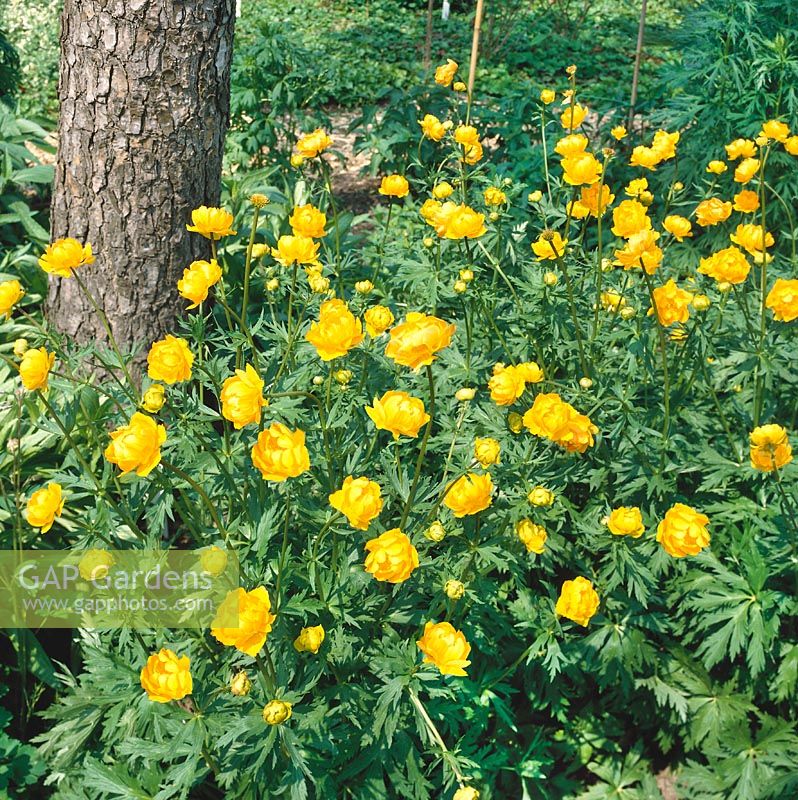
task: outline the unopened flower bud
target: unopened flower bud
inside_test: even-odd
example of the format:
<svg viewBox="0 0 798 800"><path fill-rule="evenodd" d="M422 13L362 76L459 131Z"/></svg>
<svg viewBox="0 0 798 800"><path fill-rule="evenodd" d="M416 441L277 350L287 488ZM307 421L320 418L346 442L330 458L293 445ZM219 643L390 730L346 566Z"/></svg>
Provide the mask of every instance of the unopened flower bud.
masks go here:
<svg viewBox="0 0 798 800"><path fill-rule="evenodd" d="M523 426L523 419L521 415L516 412L509 412L507 419L508 428L515 434L521 433Z"/></svg>
<svg viewBox="0 0 798 800"><path fill-rule="evenodd" d="M602 258L601 265L601 271L604 273L608 273L613 271L615 267L614 263L613 263L612 259L608 258Z"/></svg>
<svg viewBox="0 0 798 800"><path fill-rule="evenodd" d="M582 377L579 381L579 385L583 390L587 390L591 388L593 384L593 380L588 377Z"/></svg>
<svg viewBox="0 0 798 800"><path fill-rule="evenodd" d="M232 677L230 685L230 692L236 696L246 696L250 692L252 684L250 679L243 670L238 672Z"/></svg>
<svg viewBox="0 0 798 800"><path fill-rule="evenodd" d="M455 394L456 400L460 402L467 402L473 400L477 391L473 388L469 387L463 387L458 390Z"/></svg>
<svg viewBox="0 0 798 800"><path fill-rule="evenodd" d="M537 507L547 507L553 504L555 497L552 491L542 486L536 486L527 494L527 498L530 504Z"/></svg>
<svg viewBox="0 0 798 800"><path fill-rule="evenodd" d="M453 291L458 294L461 294L467 291L468 285L465 281L461 280L456 280L453 286Z"/></svg>
<svg viewBox="0 0 798 800"><path fill-rule="evenodd" d="M313 377L312 381L313 385L318 386L320 386L324 384L324 377L320 375L317 375Z"/></svg>
<svg viewBox="0 0 798 800"><path fill-rule="evenodd" d="M333 372L333 377L336 382L342 385L346 385L352 380L353 374L351 370L345 369L340 369Z"/></svg>
<svg viewBox="0 0 798 800"><path fill-rule="evenodd" d="M474 787L465 786L458 789L453 796L451 800L478 800L479 796L479 792Z"/></svg>
<svg viewBox="0 0 798 800"><path fill-rule="evenodd" d="M276 291L279 287L280 283L279 279L275 278L271 278L266 282L265 287L267 291L272 292Z"/></svg>
<svg viewBox="0 0 798 800"><path fill-rule="evenodd" d="M428 527L424 533L425 538L435 543L442 541L446 535L445 529L440 521L436 520Z"/></svg>
<svg viewBox="0 0 798 800"><path fill-rule="evenodd" d="M555 286L558 282L558 277L556 273L552 271L546 271L543 276L543 281L545 285L551 287Z"/></svg>
<svg viewBox="0 0 798 800"><path fill-rule="evenodd" d="M630 320L635 317L637 312L634 306L626 306L621 309L619 313L622 319L626 320Z"/></svg>
<svg viewBox="0 0 798 800"><path fill-rule="evenodd" d="M453 83L452 87L454 91L458 92L462 92L466 91L467 86L463 81L458 81Z"/></svg>
<svg viewBox="0 0 798 800"><path fill-rule="evenodd" d="M432 248L434 245L434 239L430 237L426 237L423 239L423 243L424 247L428 248Z"/></svg>
<svg viewBox="0 0 798 800"><path fill-rule="evenodd" d="M163 407L165 400L165 389L163 385L156 383L149 387L145 392L142 399L141 405L148 413L157 413Z"/></svg>
<svg viewBox="0 0 798 800"><path fill-rule="evenodd" d="M302 166L305 160L303 156L298 154L291 155L290 161L291 167L298 168Z"/></svg>
<svg viewBox="0 0 798 800"><path fill-rule="evenodd" d="M489 219L491 222L495 222L500 218L500 214L499 213L494 211L489 214Z"/></svg>
<svg viewBox="0 0 798 800"><path fill-rule="evenodd" d="M29 348L28 340L24 338L19 338L14 341L13 349L14 355L18 357L22 357Z"/></svg>
<svg viewBox="0 0 798 800"><path fill-rule="evenodd" d="M469 283L474 279L474 274L472 270L468 268L459 270L459 276L462 281Z"/></svg>
<svg viewBox="0 0 798 800"><path fill-rule="evenodd" d="M698 311L705 311L709 309L711 304L711 301L709 297L703 294L696 294L693 298L692 304L694 308Z"/></svg>
<svg viewBox="0 0 798 800"><path fill-rule="evenodd" d="M717 288L719 292L724 293L724 294L730 292L732 288L732 284L726 281L722 281L717 284Z"/></svg>
<svg viewBox="0 0 798 800"><path fill-rule="evenodd" d="M355 283L355 288L356 292L360 294L367 295L372 292L373 288L374 288L373 283L369 280L363 280Z"/></svg>
<svg viewBox="0 0 798 800"><path fill-rule="evenodd" d="M527 199L529 203L536 203L540 201L543 196L542 191L538 190L534 190L528 194Z"/></svg>
<svg viewBox="0 0 798 800"><path fill-rule="evenodd" d="M651 205L654 200L654 195L648 191L644 191L639 194L637 198L642 205L647 207Z"/></svg>
<svg viewBox="0 0 798 800"><path fill-rule="evenodd" d="M444 591L448 598L455 601L460 599L463 597L465 590L465 586L461 581L454 579L446 580L444 587Z"/></svg>
<svg viewBox="0 0 798 800"><path fill-rule="evenodd" d="M682 182L678 181L673 184L673 191L675 192L679 192L683 190L684 189L684 185Z"/></svg>
<svg viewBox="0 0 798 800"><path fill-rule="evenodd" d="M291 717L292 713L292 704L284 700L273 699L263 708L262 715L264 722L270 725L278 725L283 723Z"/></svg>

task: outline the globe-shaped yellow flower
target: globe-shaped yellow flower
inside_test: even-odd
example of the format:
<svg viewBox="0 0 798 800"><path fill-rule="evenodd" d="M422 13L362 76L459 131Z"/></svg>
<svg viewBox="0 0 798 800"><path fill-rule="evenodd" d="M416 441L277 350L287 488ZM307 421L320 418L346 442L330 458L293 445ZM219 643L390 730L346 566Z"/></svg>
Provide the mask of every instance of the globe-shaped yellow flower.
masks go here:
<svg viewBox="0 0 798 800"><path fill-rule="evenodd" d="M761 471L770 472L781 468L792 461L792 450L786 429L778 424L768 424L754 428L750 435L750 461L753 468Z"/></svg>
<svg viewBox="0 0 798 800"><path fill-rule="evenodd" d="M678 287L674 280L670 279L665 285L653 289L653 304L648 315L656 314L661 325L667 327L678 322L683 323L689 319L689 309L693 299L693 294Z"/></svg>
<svg viewBox="0 0 798 800"><path fill-rule="evenodd" d="M17 280L0 281L0 318L4 317L9 318L13 308L25 294L19 281Z"/></svg>
<svg viewBox="0 0 798 800"><path fill-rule="evenodd" d="M710 544L710 535L707 529L709 518L705 515L682 503L676 503L666 513L663 519L658 525L656 539L667 553L673 557L678 558L697 555L700 551Z"/></svg>
<svg viewBox="0 0 798 800"><path fill-rule="evenodd" d="M374 576L376 580L397 584L407 580L419 565L418 553L408 537L399 528L394 528L367 542L365 548L368 554L365 560L365 570Z"/></svg>
<svg viewBox="0 0 798 800"><path fill-rule="evenodd" d="M599 604L599 597L593 586L592 582L586 578L579 576L572 580L567 580L562 584L561 591L555 606L555 614L571 620L585 628L597 611Z"/></svg>
<svg viewBox="0 0 798 800"><path fill-rule="evenodd" d="M425 114L424 118L417 123L421 126L423 136L433 141L439 142L444 138L447 129L437 116L430 114Z"/></svg>
<svg viewBox="0 0 798 800"><path fill-rule="evenodd" d="M138 476L145 477L160 463L161 457L160 447L166 440L166 430L164 426L157 423L152 417L136 412L131 418L130 422L110 433L111 441L104 451L105 459L121 468L123 475L135 470Z"/></svg>
<svg viewBox="0 0 798 800"><path fill-rule="evenodd" d="M396 440L402 435L412 438L417 437L421 427L429 422L430 416L426 413L423 401L410 395L403 391L389 390L380 398L375 398L371 407L366 407L366 412L378 429L390 431Z"/></svg>
<svg viewBox="0 0 798 800"><path fill-rule="evenodd" d="M446 63L436 68L434 78L436 83L447 88L451 84L456 74L459 67L458 63L451 59L447 59Z"/></svg>
<svg viewBox="0 0 798 800"><path fill-rule="evenodd" d="M188 656L179 657L171 650L163 647L158 653L150 655L140 674L140 682L147 695L148 699L155 702L163 703L184 698L192 692L193 685Z"/></svg>
<svg viewBox="0 0 798 800"><path fill-rule="evenodd" d="M356 478L350 475L345 478L341 489L329 495L329 501L331 506L346 516L351 526L361 530L366 530L371 522L378 516L383 506L380 485L364 476Z"/></svg>
<svg viewBox="0 0 798 800"><path fill-rule="evenodd" d="M637 539L641 535L645 532L645 527L643 523L641 510L637 507L630 507L622 506L612 510L607 519L607 526L611 533L618 536L623 536L627 535Z"/></svg>
<svg viewBox="0 0 798 800"><path fill-rule="evenodd" d="M33 527L40 528L40 533L45 533L50 530L56 517L60 517L63 511L64 501L61 485L53 481L47 486L33 492L26 505L25 516L28 523Z"/></svg>
<svg viewBox="0 0 798 800"><path fill-rule="evenodd" d="M788 279L778 278L766 297L766 307L774 312L774 317L777 321L790 322L798 318L798 279Z"/></svg>
<svg viewBox="0 0 798 800"><path fill-rule="evenodd" d="M217 207L208 207L203 205L191 212L192 224L186 226L187 231L195 232L210 240L218 240L225 236L235 235L236 231L232 228L233 220L233 215L224 209Z"/></svg>
<svg viewBox="0 0 798 800"><path fill-rule="evenodd" d="M499 462L500 453L501 447L499 442L495 439L490 437L484 438L476 438L474 445L474 457L484 469Z"/></svg>
<svg viewBox="0 0 798 800"><path fill-rule="evenodd" d="M262 717L265 723L272 726L282 724L292 717L292 703L278 699L271 699L262 710Z"/></svg>
<svg viewBox="0 0 798 800"><path fill-rule="evenodd" d="M39 259L39 266L47 273L66 278L71 277L72 271L81 266L94 264L94 258L90 244L83 245L75 239L67 237L59 239L47 246L44 253Z"/></svg>
<svg viewBox="0 0 798 800"><path fill-rule="evenodd" d="M542 554L545 549L545 545L547 538L547 532L543 526L525 518L518 521L515 526L516 535L526 548L528 552L533 552L537 554Z"/></svg>
<svg viewBox="0 0 798 800"><path fill-rule="evenodd" d="M433 316L418 312L409 312L403 322L391 329L389 342L385 351L385 355L401 365L415 369L432 364L440 350L449 346L456 329L455 325Z"/></svg>
<svg viewBox="0 0 798 800"><path fill-rule="evenodd" d="M261 419L261 409L268 404L263 395L264 383L252 365L246 365L244 370L236 370L235 375L227 378L224 382L220 396L222 404L222 416L233 423L237 430L249 424L258 424Z"/></svg>
<svg viewBox="0 0 798 800"><path fill-rule="evenodd" d="M433 223L439 237L454 240L480 238L486 231L484 222L485 216L464 204L456 204L448 200L436 210Z"/></svg>
<svg viewBox="0 0 798 800"><path fill-rule="evenodd" d="M409 185L407 180L402 176L398 174L392 174L382 178L381 184L378 191L380 195L391 197L402 198L408 195L409 191Z"/></svg>
<svg viewBox="0 0 798 800"><path fill-rule="evenodd" d="M458 518L479 513L491 505L494 486L489 473L481 474L469 473L462 476L450 484L446 491L444 503L453 513Z"/></svg>
<svg viewBox="0 0 798 800"><path fill-rule="evenodd" d="M670 215L665 217L663 224L663 228L674 236L677 242L682 242L685 238L693 237L692 229L692 225L689 219L679 215Z"/></svg>
<svg viewBox="0 0 798 800"><path fill-rule="evenodd" d="M310 468L309 454L305 442L305 433L301 430L292 431L281 423L275 422L260 432L251 452L253 464L261 473L264 480L280 482L292 477L297 477Z"/></svg>
<svg viewBox="0 0 798 800"><path fill-rule="evenodd" d="M183 297L191 301L190 309L194 308L207 299L209 289L219 281L222 275L221 269L216 260L212 259L211 261L194 261L183 273L183 277L177 283L178 292Z"/></svg>
<svg viewBox="0 0 798 800"><path fill-rule="evenodd" d="M306 335L306 339L315 347L318 355L324 361L328 361L344 356L352 349L360 344L364 338L361 321L353 315L343 300L336 298L325 301L321 306L318 321L313 323Z"/></svg>
<svg viewBox="0 0 798 800"><path fill-rule="evenodd" d="M586 152L582 152L562 159L563 177L566 183L574 186L597 183L601 179L602 166L592 153Z"/></svg>
<svg viewBox="0 0 798 800"><path fill-rule="evenodd" d="M295 207L288 221L294 235L299 236L313 238L323 238L326 234L325 227L327 222L326 215L322 211L310 204Z"/></svg>
<svg viewBox="0 0 798 800"><path fill-rule="evenodd" d="M28 391L47 390L49 374L54 364L56 354L47 352L45 346L37 349L28 349L23 356L19 368L20 377L23 385Z"/></svg>
<svg viewBox="0 0 798 800"><path fill-rule="evenodd" d="M110 568L114 565L115 561L113 554L107 550L97 549L89 549L81 558L78 566L79 572L82 578L87 581L101 581L108 575Z"/></svg>
<svg viewBox="0 0 798 800"><path fill-rule="evenodd" d="M317 654L325 638L325 630L321 624L316 626L302 628L299 635L294 641L293 645L297 652L308 652L313 654Z"/></svg>
<svg viewBox="0 0 798 800"><path fill-rule="evenodd" d="M249 592L240 587L230 592L219 607L210 632L221 644L232 647L254 658L261 651L271 630L276 617L271 611L270 597L265 587L261 586ZM237 627L227 625L232 621L237 621Z"/></svg>
<svg viewBox="0 0 798 800"><path fill-rule="evenodd" d="M295 264L314 265L318 260L319 243L307 236L299 235L284 235L279 237L276 247L271 250L272 255L278 263L285 267Z"/></svg>
<svg viewBox="0 0 798 800"><path fill-rule="evenodd" d="M736 247L731 246L715 253L706 258L701 258L698 272L707 275L717 281L735 284L741 284L747 279L751 266L744 253Z"/></svg>
<svg viewBox="0 0 798 800"><path fill-rule="evenodd" d="M154 342L150 349L147 359L148 365L148 374L151 379L170 384L190 380L192 374L191 370L194 358L186 340L168 334L164 339Z"/></svg>
<svg viewBox="0 0 798 800"><path fill-rule="evenodd" d="M710 198L699 203L695 210L696 220L698 224L704 227L713 226L728 219L732 211L732 206L731 202L723 201L718 198Z"/></svg>
<svg viewBox="0 0 798 800"><path fill-rule="evenodd" d="M394 316L390 309L385 306L378 305L372 307L365 311L364 318L367 333L373 338L377 337L386 331L394 323Z"/></svg>
<svg viewBox="0 0 798 800"><path fill-rule="evenodd" d="M622 238L628 238L642 230L651 229L651 221L648 215L646 207L636 199L622 201L613 211L613 222L612 233Z"/></svg>
<svg viewBox="0 0 798 800"><path fill-rule="evenodd" d="M424 655L423 663L433 664L444 675L466 676L466 669L471 663L468 657L472 648L462 631L456 629L448 622L431 622L426 623L422 637L417 642L417 646Z"/></svg>
<svg viewBox="0 0 798 800"><path fill-rule="evenodd" d="M531 248L539 261L548 260L556 260L562 257L569 242L567 239L563 239L558 231L543 231L539 236L537 240L531 244Z"/></svg>
<svg viewBox="0 0 798 800"><path fill-rule="evenodd" d="M296 147L297 154L305 158L313 158L317 156L332 145L333 141L322 128L318 128L308 134L304 134L297 142Z"/></svg>

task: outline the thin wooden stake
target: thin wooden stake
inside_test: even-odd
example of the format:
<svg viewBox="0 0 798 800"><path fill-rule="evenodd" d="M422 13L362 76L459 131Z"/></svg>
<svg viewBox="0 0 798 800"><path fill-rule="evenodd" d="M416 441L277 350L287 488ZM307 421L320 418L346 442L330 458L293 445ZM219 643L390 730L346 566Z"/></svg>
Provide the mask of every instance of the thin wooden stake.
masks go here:
<svg viewBox="0 0 798 800"><path fill-rule="evenodd" d="M431 50L432 42L433 22L434 0L428 0L426 23L426 31L423 61L424 72L428 72L431 67Z"/></svg>
<svg viewBox="0 0 798 800"><path fill-rule="evenodd" d="M479 49L480 33L483 14L483 0L477 0L474 24L471 54L469 69L468 88L469 106L473 96L476 68Z"/></svg>
<svg viewBox="0 0 798 800"><path fill-rule="evenodd" d="M647 10L647 0L642 0L636 48L632 82L628 126L630 132L633 126L635 105L637 100L639 76L640 70Z"/></svg>

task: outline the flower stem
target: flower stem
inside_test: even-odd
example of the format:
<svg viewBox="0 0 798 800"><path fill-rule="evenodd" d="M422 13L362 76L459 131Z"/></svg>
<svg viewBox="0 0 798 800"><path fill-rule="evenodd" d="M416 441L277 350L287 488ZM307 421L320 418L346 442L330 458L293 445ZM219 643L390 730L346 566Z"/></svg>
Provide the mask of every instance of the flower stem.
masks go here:
<svg viewBox="0 0 798 800"><path fill-rule="evenodd" d="M664 394L664 416L662 433L663 445L667 443L668 439L670 424L670 380L667 355L667 342L664 328L660 320L654 293L653 283L649 274L640 264L644 276L657 325L662 362L663 372Z"/></svg>

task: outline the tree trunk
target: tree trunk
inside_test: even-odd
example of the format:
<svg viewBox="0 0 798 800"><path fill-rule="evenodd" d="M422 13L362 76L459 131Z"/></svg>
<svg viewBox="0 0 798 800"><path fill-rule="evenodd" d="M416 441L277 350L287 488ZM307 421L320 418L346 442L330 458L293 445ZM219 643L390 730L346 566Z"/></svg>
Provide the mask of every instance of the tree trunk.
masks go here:
<svg viewBox="0 0 798 800"><path fill-rule="evenodd" d="M108 316L114 335L123 351L149 343L171 329L179 306L175 283L192 260L209 257L206 240L185 230L193 207L218 204L223 146L229 111L229 86L235 0L65 0L62 21L59 93L60 107L59 144L52 204L51 238L70 236L92 245L97 260L79 273ZM56 279L50 283L46 315L59 330L78 341L105 340L104 329L74 280Z"/></svg>

